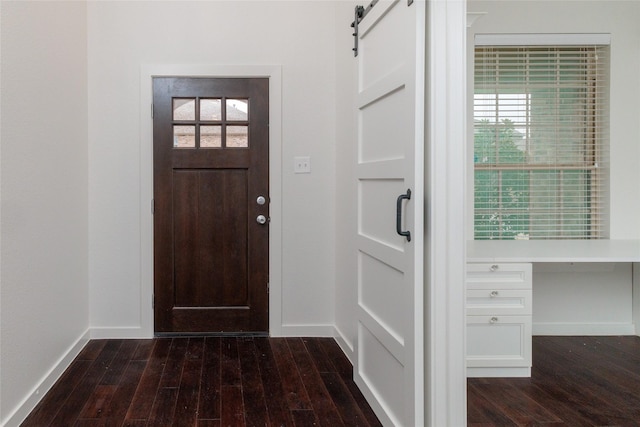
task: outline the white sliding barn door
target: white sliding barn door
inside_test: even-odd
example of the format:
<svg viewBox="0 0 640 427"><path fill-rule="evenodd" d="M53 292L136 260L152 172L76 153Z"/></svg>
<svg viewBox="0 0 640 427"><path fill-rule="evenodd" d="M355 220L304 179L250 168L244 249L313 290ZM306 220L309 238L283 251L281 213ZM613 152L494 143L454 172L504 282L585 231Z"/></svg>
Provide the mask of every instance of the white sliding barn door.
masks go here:
<svg viewBox="0 0 640 427"><path fill-rule="evenodd" d="M424 387L423 266L424 244L423 218L424 208L424 108L425 2L418 0L409 5L407 0L379 0L369 11L358 25L358 98L358 152L356 170L358 185L358 223L357 238L358 260L358 295L356 357L354 373L355 380L385 426L420 426L424 424ZM408 193L410 189L410 199L397 198ZM410 239L398 233L411 232ZM401 217L397 225L398 211Z"/></svg>

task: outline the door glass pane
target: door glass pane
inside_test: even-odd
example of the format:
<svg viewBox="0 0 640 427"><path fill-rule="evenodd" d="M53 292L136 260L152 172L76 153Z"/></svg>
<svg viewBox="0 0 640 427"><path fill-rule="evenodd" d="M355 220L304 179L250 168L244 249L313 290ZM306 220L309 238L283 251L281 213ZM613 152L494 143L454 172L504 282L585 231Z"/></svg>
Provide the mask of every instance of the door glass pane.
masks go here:
<svg viewBox="0 0 640 427"><path fill-rule="evenodd" d="M207 148L214 148L222 146L221 141L221 126L218 125L214 126L200 126L200 147Z"/></svg>
<svg viewBox="0 0 640 427"><path fill-rule="evenodd" d="M226 99L226 119L229 121L248 121L248 111L249 105L247 99Z"/></svg>
<svg viewBox="0 0 640 427"><path fill-rule="evenodd" d="M227 126L226 131L226 147L231 148L248 148L248 126Z"/></svg>
<svg viewBox="0 0 640 427"><path fill-rule="evenodd" d="M173 148L195 148L195 126L173 126Z"/></svg>
<svg viewBox="0 0 640 427"><path fill-rule="evenodd" d="M173 120L180 121L195 120L195 99L173 98Z"/></svg>
<svg viewBox="0 0 640 427"><path fill-rule="evenodd" d="M219 121L222 119L221 108L221 99L200 99L200 120L209 121Z"/></svg>

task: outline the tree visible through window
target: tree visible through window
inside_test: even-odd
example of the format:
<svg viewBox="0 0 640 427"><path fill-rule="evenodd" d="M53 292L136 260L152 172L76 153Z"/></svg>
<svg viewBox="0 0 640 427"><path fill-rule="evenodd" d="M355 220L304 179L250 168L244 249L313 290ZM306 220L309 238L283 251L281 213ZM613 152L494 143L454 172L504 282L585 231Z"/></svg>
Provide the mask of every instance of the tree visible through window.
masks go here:
<svg viewBox="0 0 640 427"><path fill-rule="evenodd" d="M608 131L607 109L608 75L607 48L602 46L489 47L476 47L474 104L474 239L594 239L606 237L602 219L606 205L606 143Z"/></svg>

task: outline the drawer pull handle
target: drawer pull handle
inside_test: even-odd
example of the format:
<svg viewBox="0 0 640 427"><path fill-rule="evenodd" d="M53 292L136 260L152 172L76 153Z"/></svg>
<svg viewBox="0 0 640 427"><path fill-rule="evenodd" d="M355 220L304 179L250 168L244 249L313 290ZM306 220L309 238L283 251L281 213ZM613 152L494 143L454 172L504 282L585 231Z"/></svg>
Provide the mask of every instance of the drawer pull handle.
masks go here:
<svg viewBox="0 0 640 427"><path fill-rule="evenodd" d="M498 322L498 318L497 317L493 317L490 319L490 323L493 324L494 324Z"/></svg>
<svg viewBox="0 0 640 427"><path fill-rule="evenodd" d="M490 267L490 271L493 272L497 271L499 267L498 265L493 265Z"/></svg>
<svg viewBox="0 0 640 427"><path fill-rule="evenodd" d="M497 297L499 293L497 292L499 291L494 291L496 290L492 291L491 290L490 297L493 298Z"/></svg>

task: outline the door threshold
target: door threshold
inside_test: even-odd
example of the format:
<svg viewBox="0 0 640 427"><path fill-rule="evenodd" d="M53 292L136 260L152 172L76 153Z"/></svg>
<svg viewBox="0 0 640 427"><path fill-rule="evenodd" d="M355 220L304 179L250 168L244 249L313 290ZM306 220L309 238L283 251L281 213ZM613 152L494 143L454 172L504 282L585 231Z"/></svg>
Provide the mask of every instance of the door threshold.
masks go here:
<svg viewBox="0 0 640 427"><path fill-rule="evenodd" d="M203 337L269 337L269 332L155 332L153 337L160 338L180 338Z"/></svg>

